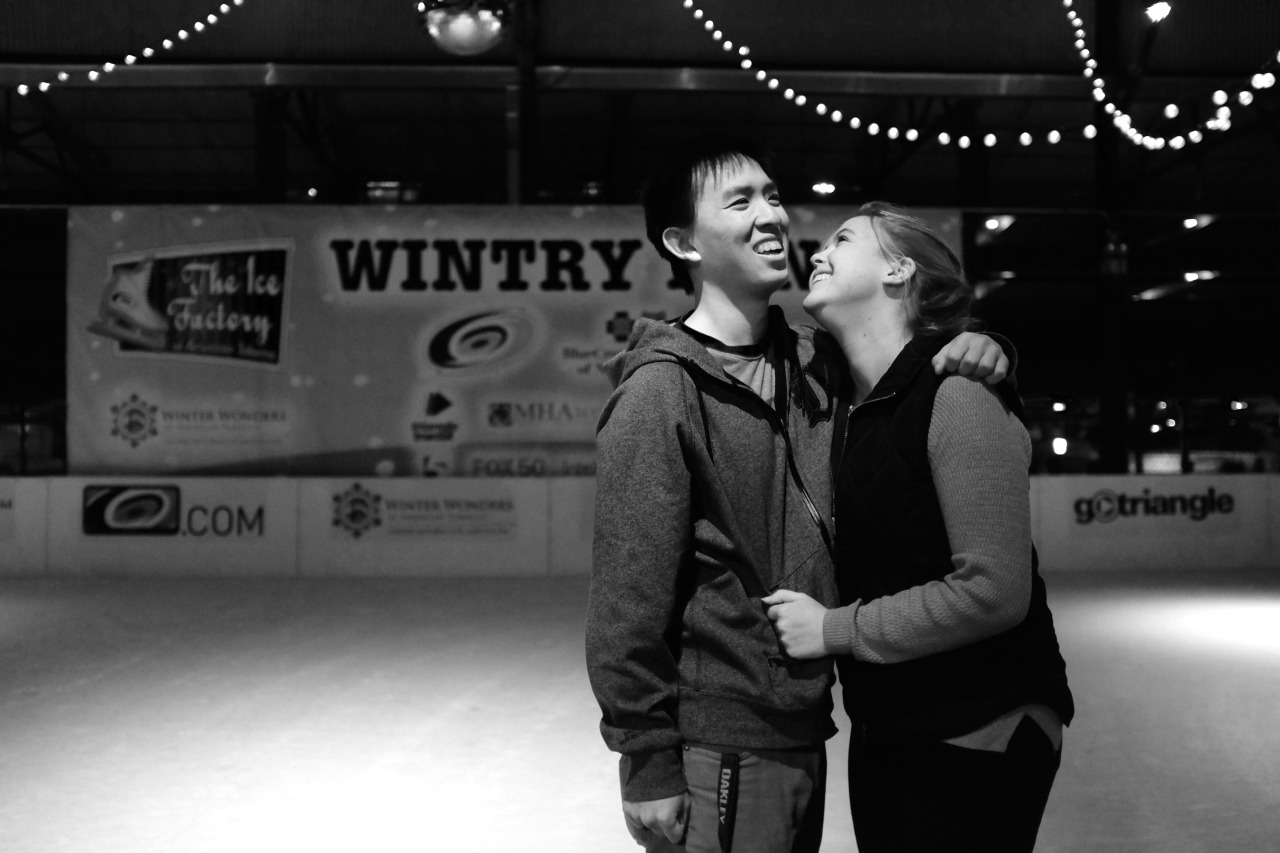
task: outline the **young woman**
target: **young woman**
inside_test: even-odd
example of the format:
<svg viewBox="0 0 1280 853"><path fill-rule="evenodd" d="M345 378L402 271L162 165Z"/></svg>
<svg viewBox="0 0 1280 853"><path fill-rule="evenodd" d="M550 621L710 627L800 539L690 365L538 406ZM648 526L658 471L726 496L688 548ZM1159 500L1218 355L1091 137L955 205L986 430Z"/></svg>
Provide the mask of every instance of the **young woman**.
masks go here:
<svg viewBox="0 0 1280 853"><path fill-rule="evenodd" d="M838 341L851 370L850 404L837 427L832 459L837 577L842 607L828 610L806 595L782 589L764 599L784 647L796 659L836 654L845 705L851 719L850 794L858 846L861 852L945 850L1031 851L1059 762L1063 729L1075 711L1030 535L1029 480L1030 445L1016 394L1005 382L993 387L959 376L937 376L928 364L943 342L976 324L971 315L972 291L954 254L919 219L877 202L860 208L816 254L805 309Z"/></svg>

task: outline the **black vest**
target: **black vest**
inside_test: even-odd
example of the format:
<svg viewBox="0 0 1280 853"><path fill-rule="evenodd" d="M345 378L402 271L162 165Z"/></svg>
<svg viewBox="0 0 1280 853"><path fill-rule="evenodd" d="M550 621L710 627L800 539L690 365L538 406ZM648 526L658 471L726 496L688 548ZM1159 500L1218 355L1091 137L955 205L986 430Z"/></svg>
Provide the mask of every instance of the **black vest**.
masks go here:
<svg viewBox="0 0 1280 853"><path fill-rule="evenodd" d="M943 378L935 375L929 361L944 341L917 336L906 347L867 398L838 424L833 455L837 578L842 603L864 602L943 578L952 570L950 547L928 459L927 440L935 396ZM837 658L845 705L852 720L886 736L940 739L965 734L1022 705L1033 703L1051 706L1067 724L1075 712L1034 548L1032 600L1026 618L1018 626L968 646L902 663L876 664L858 661L847 655ZM1003 383L996 390L1021 419L1022 406L1013 388Z"/></svg>

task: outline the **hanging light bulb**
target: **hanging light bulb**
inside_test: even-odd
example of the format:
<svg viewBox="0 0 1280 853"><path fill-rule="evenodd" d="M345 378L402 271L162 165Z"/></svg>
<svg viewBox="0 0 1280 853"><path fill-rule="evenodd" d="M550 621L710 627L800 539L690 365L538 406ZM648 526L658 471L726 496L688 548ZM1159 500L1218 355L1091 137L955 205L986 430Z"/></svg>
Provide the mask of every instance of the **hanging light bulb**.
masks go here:
<svg viewBox="0 0 1280 853"><path fill-rule="evenodd" d="M417 10L423 26L440 47L447 52L464 56L478 55L494 47L501 39L505 21L510 12L508 0L425 0L417 3Z"/></svg>

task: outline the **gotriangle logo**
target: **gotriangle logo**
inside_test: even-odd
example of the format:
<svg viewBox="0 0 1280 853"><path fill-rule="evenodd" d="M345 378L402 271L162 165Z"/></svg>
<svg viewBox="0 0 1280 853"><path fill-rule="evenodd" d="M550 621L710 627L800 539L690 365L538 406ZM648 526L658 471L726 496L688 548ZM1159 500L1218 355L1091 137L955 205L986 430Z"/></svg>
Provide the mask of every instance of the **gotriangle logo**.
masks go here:
<svg viewBox="0 0 1280 853"><path fill-rule="evenodd" d="M452 402L442 394L437 392L431 392L427 398L424 410L427 416L435 416L446 410L452 406Z"/></svg>

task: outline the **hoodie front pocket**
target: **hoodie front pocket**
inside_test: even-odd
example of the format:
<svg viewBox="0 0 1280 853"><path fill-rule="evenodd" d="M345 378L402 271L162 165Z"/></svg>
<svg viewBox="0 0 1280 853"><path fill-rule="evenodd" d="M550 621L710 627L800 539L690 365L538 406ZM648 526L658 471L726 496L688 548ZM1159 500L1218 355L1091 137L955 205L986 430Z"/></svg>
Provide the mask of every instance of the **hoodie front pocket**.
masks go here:
<svg viewBox="0 0 1280 853"><path fill-rule="evenodd" d="M833 684L833 660L829 657L810 660L798 660L779 654L765 654L771 688L780 707L791 709L811 709L822 707Z"/></svg>

